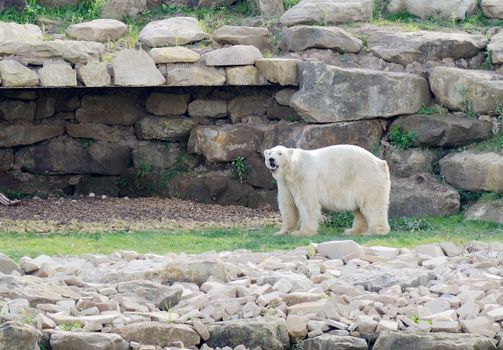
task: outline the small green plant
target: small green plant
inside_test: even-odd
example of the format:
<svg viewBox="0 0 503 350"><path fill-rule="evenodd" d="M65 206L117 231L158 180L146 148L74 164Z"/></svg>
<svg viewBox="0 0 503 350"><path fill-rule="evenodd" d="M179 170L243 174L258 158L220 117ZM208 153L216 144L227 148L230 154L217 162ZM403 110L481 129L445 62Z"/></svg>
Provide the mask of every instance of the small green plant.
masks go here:
<svg viewBox="0 0 503 350"><path fill-rule="evenodd" d="M391 131L389 138L391 144L397 148L405 150L409 148L416 142L417 136L415 132L409 132L401 130L400 126L395 126Z"/></svg>
<svg viewBox="0 0 503 350"><path fill-rule="evenodd" d="M83 139L78 139L79 142L81 146L87 150L96 142L96 140L90 139L85 139L81 138Z"/></svg>
<svg viewBox="0 0 503 350"><path fill-rule="evenodd" d="M361 39L362 44L362 48L367 49L368 47L369 34L367 33L356 33L355 35L360 41Z"/></svg>
<svg viewBox="0 0 503 350"><path fill-rule="evenodd" d="M232 172L235 177L242 183L246 183L248 179L249 174L250 170L245 158L241 156L237 156L232 162Z"/></svg>
<svg viewBox="0 0 503 350"><path fill-rule="evenodd" d="M503 103L498 102L496 108L496 113L500 119L500 122L503 122ZM503 125L502 126L503 128Z"/></svg>
<svg viewBox="0 0 503 350"><path fill-rule="evenodd" d="M60 328L65 331L71 331L73 329L77 328L81 328L82 326L81 324L77 322L72 322L74 323L63 323L59 325Z"/></svg>
<svg viewBox="0 0 503 350"><path fill-rule="evenodd" d="M172 146L171 142L166 142L164 145L164 150L165 148L166 152L170 152L172 148Z"/></svg>
<svg viewBox="0 0 503 350"><path fill-rule="evenodd" d="M394 218L390 220L390 224L391 230L396 231L419 232L427 231L435 228L431 223L426 220L421 218L400 217L398 218Z"/></svg>
<svg viewBox="0 0 503 350"><path fill-rule="evenodd" d="M287 10L298 4L301 1L299 0L283 0L283 4L286 11Z"/></svg>
<svg viewBox="0 0 503 350"><path fill-rule="evenodd" d="M126 187L128 183L127 179L123 177L119 177L116 181L116 185L120 187L121 188Z"/></svg>
<svg viewBox="0 0 503 350"><path fill-rule="evenodd" d="M439 113L439 110L436 105L434 105L426 106L424 103L418 112L418 114L425 115L431 115Z"/></svg>
<svg viewBox="0 0 503 350"><path fill-rule="evenodd" d="M325 221L325 225L331 228L347 228L351 227L354 219L352 212L346 211L330 211L326 217Z"/></svg>
<svg viewBox="0 0 503 350"><path fill-rule="evenodd" d="M470 98L468 89L465 87L463 87L459 89L459 93L460 93L463 99L462 102L463 107L463 111L467 117L472 118L476 118L477 116L476 112L474 111L473 104Z"/></svg>
<svg viewBox="0 0 503 350"><path fill-rule="evenodd" d="M141 163L136 172L136 177L140 179L142 179L149 173L153 171L153 165Z"/></svg>

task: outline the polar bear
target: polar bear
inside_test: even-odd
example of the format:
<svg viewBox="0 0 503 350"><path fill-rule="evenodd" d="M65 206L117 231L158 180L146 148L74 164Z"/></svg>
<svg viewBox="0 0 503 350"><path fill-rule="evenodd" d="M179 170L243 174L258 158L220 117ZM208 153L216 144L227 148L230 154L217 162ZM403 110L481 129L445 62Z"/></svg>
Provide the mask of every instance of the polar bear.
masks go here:
<svg viewBox="0 0 503 350"><path fill-rule="evenodd" d="M282 226L279 235L310 236L317 234L319 223L322 217L321 210L352 210L354 214L354 220L352 228L345 230L346 234L364 235L375 234L385 235L389 232L388 215L390 188L390 177L387 163L360 147L352 145L336 145L313 150L306 150L278 146L264 151L266 165L270 170L278 185L278 202L282 220ZM296 229L300 223L300 228Z"/></svg>

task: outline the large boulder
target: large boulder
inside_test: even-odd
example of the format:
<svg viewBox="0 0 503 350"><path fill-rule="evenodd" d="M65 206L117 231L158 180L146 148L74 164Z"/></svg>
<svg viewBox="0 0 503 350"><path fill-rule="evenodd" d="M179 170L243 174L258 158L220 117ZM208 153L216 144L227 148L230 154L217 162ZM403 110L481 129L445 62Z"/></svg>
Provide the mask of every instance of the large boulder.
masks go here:
<svg viewBox="0 0 503 350"><path fill-rule="evenodd" d="M488 42L485 36L481 34L455 33L435 32L429 31L407 32L393 32L373 31L369 33L368 44L368 51L387 61L405 65L415 62L425 63L432 60L441 60L445 58L450 58L455 59L472 57L484 50Z"/></svg>
<svg viewBox="0 0 503 350"><path fill-rule="evenodd" d="M405 178L399 178L393 177L391 180L391 190L389 214L390 217L399 217L403 216L414 217L437 216L446 216L458 213L460 208L460 196L458 192L450 186L438 182L432 175L426 174L420 174Z"/></svg>
<svg viewBox="0 0 503 350"><path fill-rule="evenodd" d="M24 87L35 86L39 84L39 79L37 73L16 61L12 60L2 60L0 63L0 74L1 82L3 87Z"/></svg>
<svg viewBox="0 0 503 350"><path fill-rule="evenodd" d="M376 71L365 69L345 69L320 63L302 62L299 66L299 91L294 94L290 102L290 106L309 122L320 123L347 121L416 113L424 105L430 105L430 95L428 83L423 77L411 74Z"/></svg>
<svg viewBox="0 0 503 350"><path fill-rule="evenodd" d="M503 4L498 0L483 0L481 1L481 5L484 15L485 16L491 18L503 19Z"/></svg>
<svg viewBox="0 0 503 350"><path fill-rule="evenodd" d="M398 127L404 132L412 132L416 134L416 139L413 146L432 146L451 147L464 145L485 139L491 136L491 131L492 127L490 122L447 114L421 115L417 114L410 116L402 116L393 122L390 129Z"/></svg>
<svg viewBox="0 0 503 350"><path fill-rule="evenodd" d="M54 60L61 59L73 64L81 63L85 64L92 60L100 60L105 48L103 44L94 42L75 41L67 40L55 40L51 41L36 42L20 41L13 41L0 43L0 57L7 56L17 56L25 64L41 65L47 60L53 59Z"/></svg>
<svg viewBox="0 0 503 350"><path fill-rule="evenodd" d="M227 125L222 127L210 126L200 126L193 129L188 142L188 152L202 154L208 162L228 162L233 160L238 156L244 156L260 151L262 141L264 132L260 129L255 127L243 125Z"/></svg>
<svg viewBox="0 0 503 350"><path fill-rule="evenodd" d="M117 125L128 126L134 124L140 117L142 113L136 102L136 97L133 95L85 95L82 99L80 108L76 112L76 117L79 122L98 123L110 125Z"/></svg>
<svg viewBox="0 0 503 350"><path fill-rule="evenodd" d="M80 142L74 139L66 137L60 137L46 142L24 148L16 152L16 164L27 171L35 173L52 174L88 174L119 175L129 167L130 159L130 148L126 145L113 144L101 141L91 142Z"/></svg>
<svg viewBox="0 0 503 350"><path fill-rule="evenodd" d="M280 43L280 49L287 51L299 51L306 50L311 48L330 49L334 50L340 53L358 53L362 46L362 42L357 38L343 29L336 27L308 26L294 26L296 27L284 28L282 35L282 39Z"/></svg>
<svg viewBox="0 0 503 350"><path fill-rule="evenodd" d="M112 61L113 75L114 84L120 86L155 86L165 84L166 80L162 73L158 70L152 57L145 51L130 49L125 49L118 52Z"/></svg>
<svg viewBox="0 0 503 350"><path fill-rule="evenodd" d="M124 35L127 30L127 26L123 22L113 19L98 19L90 21L71 25L66 29L66 34L73 39L80 40L102 42L112 41Z"/></svg>
<svg viewBox="0 0 503 350"><path fill-rule="evenodd" d="M297 123L282 123L278 124L273 128L269 128L265 134L262 149L268 149L280 144L292 148L315 149L336 144L351 144L358 145L372 152L376 146L378 146L383 133L382 127L377 120L365 120L361 121L313 125L308 125Z"/></svg>
<svg viewBox="0 0 503 350"><path fill-rule="evenodd" d="M222 69L216 69L212 67L191 66L181 66L177 65L175 68L168 67L167 86L219 86L224 84L226 80L225 71Z"/></svg>
<svg viewBox="0 0 503 350"><path fill-rule="evenodd" d="M185 117L146 117L136 124L136 133L137 137L146 140L178 141L184 139L190 134L192 129L197 125L197 120Z"/></svg>
<svg viewBox="0 0 503 350"><path fill-rule="evenodd" d="M415 333L392 331L385 331L380 334L372 349L377 350L413 349L418 350L496 350L496 346L493 344L492 340L487 337L473 334L447 333Z"/></svg>
<svg viewBox="0 0 503 350"><path fill-rule="evenodd" d="M467 209L464 215L465 220L475 220L495 222L503 225L503 199L487 200L482 199Z"/></svg>
<svg viewBox="0 0 503 350"><path fill-rule="evenodd" d="M170 324L158 322L152 322L136 322L123 327L114 329L113 331L129 342L133 341L141 344L150 345L154 345L162 347L168 347L180 341L188 348L195 346L200 343L200 337L190 326L182 324Z"/></svg>
<svg viewBox="0 0 503 350"><path fill-rule="evenodd" d="M391 13L407 12L422 18L435 17L464 20L467 15L473 13L477 6L477 2L473 0L445 0L441 1L421 0L391 0L386 9Z"/></svg>
<svg viewBox="0 0 503 350"><path fill-rule="evenodd" d="M477 153L470 151L466 151L458 153L450 154L440 160L440 167L442 175L448 183L457 188L473 191L490 191L503 193L503 178L501 175L503 171L503 155L494 152L482 153Z"/></svg>
<svg viewBox="0 0 503 350"><path fill-rule="evenodd" d="M1 324L0 327L0 349L6 350L11 349L35 350L39 349L39 342L42 338L42 335L40 331L26 324L15 321L9 321Z"/></svg>
<svg viewBox="0 0 503 350"><path fill-rule="evenodd" d="M210 337L207 341L208 345L214 348L228 346L235 347L241 344L252 349L258 347L270 350L285 350L290 349L290 342L286 325L284 320L279 318L259 318L261 319L241 320L235 320L215 323L209 326Z"/></svg>
<svg viewBox="0 0 503 350"><path fill-rule="evenodd" d="M491 72L478 70L470 70L447 67L437 67L432 70L429 78L431 88L437 101L450 109L458 110L462 110L466 112L470 111L481 114L498 114L498 105L499 101L503 101L503 75Z"/></svg>
<svg viewBox="0 0 503 350"><path fill-rule="evenodd" d="M262 50L271 48L273 39L271 32L267 28L259 27L235 26L225 25L215 30L212 36L213 41L223 45L252 45Z"/></svg>
<svg viewBox="0 0 503 350"><path fill-rule="evenodd" d="M260 51L255 46L247 45L236 45L232 46L215 50L206 53L201 57L207 66L230 66L253 65L256 59L262 59L263 57Z"/></svg>
<svg viewBox="0 0 503 350"><path fill-rule="evenodd" d="M140 41L143 45L151 47L168 46L175 46L184 45L195 42L211 37L201 29L196 18L190 17L173 17L167 19L150 22L140 31L139 36Z"/></svg>
<svg viewBox="0 0 503 350"><path fill-rule="evenodd" d="M393 148L386 151L386 160L388 163L391 175L401 177L407 177L421 173L430 173L432 170L432 165L434 158L434 154L431 150L418 148L412 148L404 150L396 149Z"/></svg>
<svg viewBox="0 0 503 350"><path fill-rule="evenodd" d="M38 74L40 81L40 85L44 87L68 87L77 86L77 78L76 71L72 68L70 64L66 62L57 62L45 61L42 68L38 70Z"/></svg>
<svg viewBox="0 0 503 350"><path fill-rule="evenodd" d="M372 0L303 0L283 14L280 19L281 24L288 26L303 24L312 24L317 23L334 24L361 21L366 21L372 19Z"/></svg>
<svg viewBox="0 0 503 350"><path fill-rule="evenodd" d="M50 121L48 122L44 122L37 125L29 123L3 124L0 128L0 147L12 147L32 144L52 138L64 134L65 129L63 121Z"/></svg>
<svg viewBox="0 0 503 350"><path fill-rule="evenodd" d="M487 50L492 53L491 54L491 59L493 64L503 64L503 31L500 31L499 33L492 36L491 39L490 43L487 47ZM503 15L502 13L502 17L503 19Z"/></svg>
<svg viewBox="0 0 503 350"><path fill-rule="evenodd" d="M364 339L351 336L342 336L327 334L323 334L323 335L302 341L300 346L304 350L329 350L333 349L342 350L367 350L368 348L367 342Z"/></svg>
<svg viewBox="0 0 503 350"><path fill-rule="evenodd" d="M51 334L50 340L51 350L66 350L70 349L79 350L129 350L129 343L116 334L97 332L74 332L58 331Z"/></svg>
<svg viewBox="0 0 503 350"><path fill-rule="evenodd" d="M3 43L9 41L39 42L41 42L43 38L43 34L41 30L38 26L31 24L20 24L12 22L0 22L0 43ZM2 6L5 6L3 1L0 5L0 11Z"/></svg>
<svg viewBox="0 0 503 350"><path fill-rule="evenodd" d="M102 9L101 18L108 18L117 19L119 20L127 16L128 17L136 18L139 14L147 9L147 0L106 0L106 1Z"/></svg>

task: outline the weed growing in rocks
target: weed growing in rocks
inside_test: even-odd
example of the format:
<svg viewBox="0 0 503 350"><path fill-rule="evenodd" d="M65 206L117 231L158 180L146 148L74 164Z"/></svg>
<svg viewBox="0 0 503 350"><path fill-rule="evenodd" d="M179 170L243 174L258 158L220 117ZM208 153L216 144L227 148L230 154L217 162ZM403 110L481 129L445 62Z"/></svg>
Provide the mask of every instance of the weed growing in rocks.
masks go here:
<svg viewBox="0 0 503 350"><path fill-rule="evenodd" d="M96 141L97 140L89 139L80 139L78 140L81 146L87 150L91 147L91 145L95 143Z"/></svg>
<svg viewBox="0 0 503 350"><path fill-rule="evenodd" d="M249 174L250 170L245 158L241 156L237 156L232 162L232 170L233 176L237 178L241 183L245 183L248 179Z"/></svg>
<svg viewBox="0 0 503 350"><path fill-rule="evenodd" d="M354 217L352 213L353 212L345 211L341 212L335 211L330 211L326 217L325 221L325 225L331 228L347 228L352 226L352 224Z"/></svg>
<svg viewBox="0 0 503 350"><path fill-rule="evenodd" d="M439 113L439 111L436 105L433 105L427 106L423 104L419 111L418 110L418 114L425 115L431 115Z"/></svg>
<svg viewBox="0 0 503 350"><path fill-rule="evenodd" d="M283 0L283 4L286 11L287 10L298 4L301 1L299 0Z"/></svg>
<svg viewBox="0 0 503 350"><path fill-rule="evenodd" d="M474 111L472 102L469 96L468 95L468 89L465 87L460 87L459 92L463 98L462 105L463 103L463 113L464 111L466 117L472 118L476 118L477 116L476 112Z"/></svg>
<svg viewBox="0 0 503 350"><path fill-rule="evenodd" d="M153 171L153 165L147 164L141 164L138 168L136 173L136 177L140 179L143 179L149 173Z"/></svg>
<svg viewBox="0 0 503 350"><path fill-rule="evenodd" d="M389 138L391 144L397 148L400 149L404 150L409 148L413 145L417 138L417 136L415 132L411 132L403 131L401 130L400 126L395 126L392 130L390 135Z"/></svg>

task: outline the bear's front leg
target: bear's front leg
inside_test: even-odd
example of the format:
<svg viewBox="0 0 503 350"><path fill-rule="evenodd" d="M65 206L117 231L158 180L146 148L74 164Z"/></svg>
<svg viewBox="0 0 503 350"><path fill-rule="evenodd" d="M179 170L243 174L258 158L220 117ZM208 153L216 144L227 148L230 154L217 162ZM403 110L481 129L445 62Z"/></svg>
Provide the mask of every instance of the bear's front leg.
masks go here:
<svg viewBox="0 0 503 350"><path fill-rule="evenodd" d="M286 235L293 231L298 224L299 213L292 196L290 192L286 186L282 182L278 181L278 204L282 220L282 226L280 230L274 234L277 235Z"/></svg>
<svg viewBox="0 0 503 350"><path fill-rule="evenodd" d="M291 233L292 236L312 236L317 234L319 225L319 222L321 218L321 207L318 200L317 196L310 193L307 197L301 194L296 197L296 201L297 207L299 211L300 221L300 229Z"/></svg>

